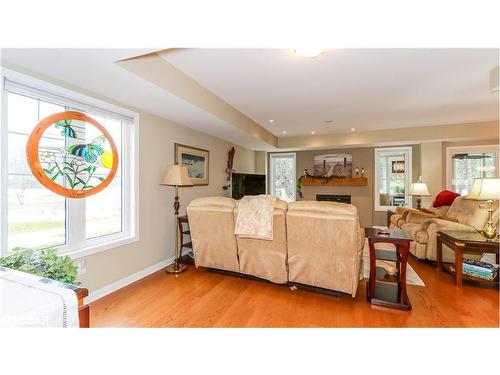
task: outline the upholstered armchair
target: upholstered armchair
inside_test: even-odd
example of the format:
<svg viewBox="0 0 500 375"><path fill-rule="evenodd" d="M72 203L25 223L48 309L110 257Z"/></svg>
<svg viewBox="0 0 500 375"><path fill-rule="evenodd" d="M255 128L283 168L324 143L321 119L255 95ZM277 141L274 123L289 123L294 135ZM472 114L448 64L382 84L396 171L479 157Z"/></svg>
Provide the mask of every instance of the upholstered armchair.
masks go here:
<svg viewBox="0 0 500 375"><path fill-rule="evenodd" d="M486 201L467 199L464 197L457 197L448 210L445 217L439 218L436 217L430 218L426 215L416 211L409 212L406 217L406 222L402 224L401 229L410 235L413 240L410 246L410 252L420 259L436 260L437 232L444 230L456 230L470 232L474 232L483 230L488 218L488 214L485 205ZM454 262L454 252L445 246L443 246L443 261L448 262ZM472 259L481 259L481 254L466 254L464 257ZM494 222L498 225L498 206L496 205L493 217Z"/></svg>

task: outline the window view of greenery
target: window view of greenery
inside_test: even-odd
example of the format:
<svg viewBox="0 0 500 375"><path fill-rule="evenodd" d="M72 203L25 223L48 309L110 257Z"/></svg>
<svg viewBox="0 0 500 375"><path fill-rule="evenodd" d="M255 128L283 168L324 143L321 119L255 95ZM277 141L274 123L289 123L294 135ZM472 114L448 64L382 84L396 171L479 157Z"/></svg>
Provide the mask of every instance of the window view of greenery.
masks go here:
<svg viewBox="0 0 500 375"><path fill-rule="evenodd" d="M7 117L8 127L8 250L18 247L43 248L68 244L68 236L72 206L67 198L56 194L45 188L34 178L28 165L26 155L26 145L28 137L35 125L42 119L51 114L71 109L69 108L9 92ZM116 176L110 185L99 193L84 199L84 211L73 212L85 216L85 227L76 229L84 232L79 236L87 239L122 232L122 170L120 162ZM107 128L116 144L121 160L122 140L122 123L118 120L96 116L88 113ZM43 141L55 147L64 147L59 137L43 136Z"/></svg>
<svg viewBox="0 0 500 375"><path fill-rule="evenodd" d="M452 157L452 190L461 194L462 195L467 195L472 187L474 178L481 177L492 177L496 176L495 161L496 157L495 153L463 153L461 154L454 154Z"/></svg>
<svg viewBox="0 0 500 375"><path fill-rule="evenodd" d="M398 206L405 205L405 174L408 162L404 153L398 154L385 154L381 151L378 155L378 182L380 198L380 206ZM398 164L402 161L406 162L403 164Z"/></svg>
<svg viewBox="0 0 500 375"><path fill-rule="evenodd" d="M273 175L273 181L271 181L272 194L281 199L290 202L295 200L295 191L296 187L295 174L295 165L293 156L272 156L271 161L271 167L273 170L272 177Z"/></svg>
<svg viewBox="0 0 500 375"><path fill-rule="evenodd" d="M66 243L66 227L65 223L66 211L66 199L44 188L33 176L29 168L26 157L26 145L29 134L39 120L52 113L64 111L64 107L40 101L23 96L9 93L8 98L8 249L18 246L39 248L62 245Z"/></svg>

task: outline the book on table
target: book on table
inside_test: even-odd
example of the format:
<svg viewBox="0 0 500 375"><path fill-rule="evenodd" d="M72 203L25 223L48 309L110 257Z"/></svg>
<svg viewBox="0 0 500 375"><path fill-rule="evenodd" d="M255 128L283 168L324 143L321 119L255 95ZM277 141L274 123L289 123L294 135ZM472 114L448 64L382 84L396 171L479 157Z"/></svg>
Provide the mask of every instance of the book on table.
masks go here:
<svg viewBox="0 0 500 375"><path fill-rule="evenodd" d="M462 271L464 275L470 276L475 278L484 280L493 281L497 277L499 266L495 264L492 264L474 260L464 259L462 265ZM456 272L455 266L451 266L451 271Z"/></svg>

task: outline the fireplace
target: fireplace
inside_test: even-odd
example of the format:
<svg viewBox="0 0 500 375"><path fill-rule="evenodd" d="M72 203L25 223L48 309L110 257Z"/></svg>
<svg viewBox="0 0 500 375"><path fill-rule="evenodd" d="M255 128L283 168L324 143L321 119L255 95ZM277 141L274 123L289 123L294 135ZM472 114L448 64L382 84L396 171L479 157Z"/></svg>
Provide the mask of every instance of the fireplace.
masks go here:
<svg viewBox="0 0 500 375"><path fill-rule="evenodd" d="M316 196L316 200L319 201L331 201L340 203L344 203L351 204L351 196L349 195L333 195L317 194Z"/></svg>

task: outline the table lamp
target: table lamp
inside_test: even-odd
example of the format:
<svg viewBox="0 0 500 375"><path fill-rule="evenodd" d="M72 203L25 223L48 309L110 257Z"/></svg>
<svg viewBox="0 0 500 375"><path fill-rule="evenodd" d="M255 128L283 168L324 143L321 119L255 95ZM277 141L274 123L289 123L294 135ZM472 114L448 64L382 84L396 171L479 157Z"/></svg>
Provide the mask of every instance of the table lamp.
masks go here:
<svg viewBox="0 0 500 375"><path fill-rule="evenodd" d="M417 197L417 209L421 209L421 197L424 196L430 196L428 189L426 184L422 182L421 175L417 183L412 183L409 193L411 195L416 195Z"/></svg>
<svg viewBox="0 0 500 375"><path fill-rule="evenodd" d="M487 178L475 178L471 191L465 199L485 200L487 201L488 209L488 221L485 227L484 231L481 232L485 238L490 239L494 239L497 234L496 227L492 221L492 217L493 209L492 204L494 200L500 200L500 178L494 177L489 177Z"/></svg>
<svg viewBox="0 0 500 375"><path fill-rule="evenodd" d="M166 267L166 272L173 274L182 273L186 268L186 266L180 263L181 251L178 242L177 220L180 206L178 194L178 187L193 186L193 183L189 177L187 166L176 164L167 167L165 174L160 184L163 185L175 187L174 210L175 219L174 223L175 239L175 259L174 263Z"/></svg>

